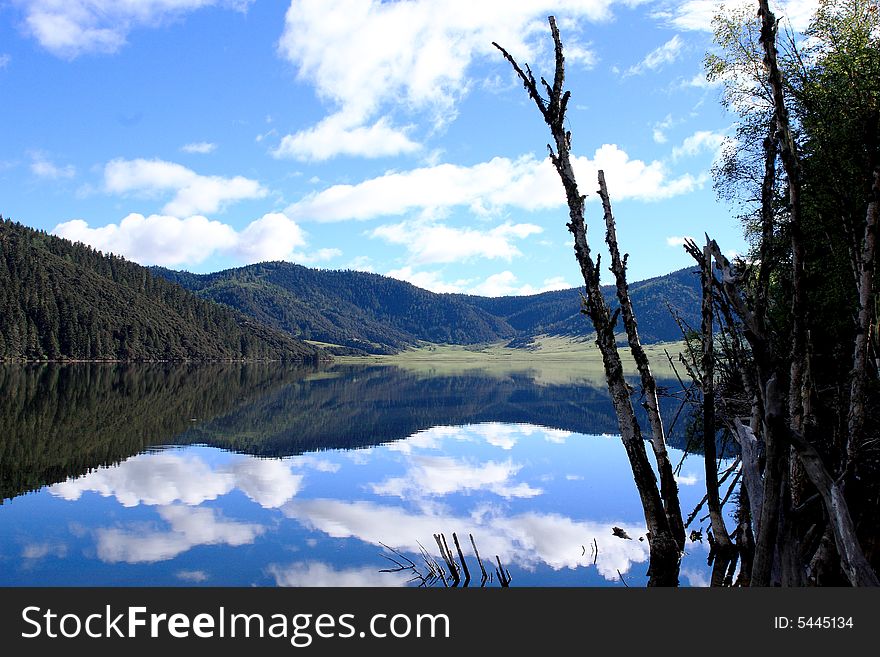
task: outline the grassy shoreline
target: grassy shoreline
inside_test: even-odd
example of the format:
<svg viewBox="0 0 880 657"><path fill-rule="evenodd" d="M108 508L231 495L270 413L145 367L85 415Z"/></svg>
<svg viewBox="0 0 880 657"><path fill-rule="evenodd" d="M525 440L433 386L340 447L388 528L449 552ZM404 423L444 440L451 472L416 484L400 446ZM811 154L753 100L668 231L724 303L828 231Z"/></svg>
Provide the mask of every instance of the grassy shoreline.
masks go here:
<svg viewBox="0 0 880 657"><path fill-rule="evenodd" d="M604 369L600 353L592 339L578 339L561 336L539 336L526 348L508 348L505 342L477 345L444 345L427 343L393 355L335 356L334 361L341 364L367 364L396 366L427 374L457 374L475 371L498 374L526 373L546 382L570 382L574 380L604 381ZM644 345L654 373L660 378L674 378L675 374L667 357L667 352L676 363L679 355L684 349L684 341ZM629 375L638 374L629 347L620 349L624 371Z"/></svg>

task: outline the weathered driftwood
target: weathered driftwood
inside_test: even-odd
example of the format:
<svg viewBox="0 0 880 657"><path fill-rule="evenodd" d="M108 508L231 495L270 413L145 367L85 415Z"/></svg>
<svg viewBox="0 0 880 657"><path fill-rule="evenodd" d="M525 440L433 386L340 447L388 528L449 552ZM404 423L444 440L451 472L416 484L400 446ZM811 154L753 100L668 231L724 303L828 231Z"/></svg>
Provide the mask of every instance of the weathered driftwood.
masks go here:
<svg viewBox="0 0 880 657"><path fill-rule="evenodd" d="M841 566L853 586L880 586L880 582L866 558L859 543L841 484L830 476L816 448L804 439L802 435L792 431L791 442L811 482L815 486L822 498L841 561Z"/></svg>

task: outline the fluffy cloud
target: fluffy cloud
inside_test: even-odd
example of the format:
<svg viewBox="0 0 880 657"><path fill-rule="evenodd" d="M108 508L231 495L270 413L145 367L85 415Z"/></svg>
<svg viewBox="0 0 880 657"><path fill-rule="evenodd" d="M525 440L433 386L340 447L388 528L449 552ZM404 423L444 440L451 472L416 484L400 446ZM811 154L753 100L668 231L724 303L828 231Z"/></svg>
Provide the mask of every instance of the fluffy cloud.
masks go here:
<svg viewBox="0 0 880 657"><path fill-rule="evenodd" d="M442 273L438 271L416 271L410 266L405 266L401 268L389 271L385 275L389 277L408 282L423 289L438 293L456 293L463 292L466 288L468 280L460 279L454 282L448 282L443 280Z"/></svg>
<svg viewBox="0 0 880 657"><path fill-rule="evenodd" d="M560 276L545 279L542 285L536 287L530 284L519 284L517 277L510 270L490 275L480 282L475 284L474 279L458 279L451 281L445 280L442 271L432 270L426 270L416 271L412 266L408 265L386 272L386 276L411 283L418 287L438 293L465 293L491 297L517 295L529 295L554 290L567 289L572 287Z"/></svg>
<svg viewBox="0 0 880 657"><path fill-rule="evenodd" d="M175 505L160 508L158 514L169 526L169 531L149 529L127 530L120 528L104 528L96 530L98 559L111 563L150 563L169 560L197 546L223 544L233 546L239 546L251 543L265 531L265 527L256 524L225 520L211 508L195 508Z"/></svg>
<svg viewBox="0 0 880 657"><path fill-rule="evenodd" d="M231 202L265 197L268 191L256 181L239 176L228 178L217 176L202 176L179 164L158 160L147 160L143 159L127 160L118 159L107 163L104 172L104 185L108 192L122 194L133 193L152 196L173 192L175 196L162 208L164 213L180 216L203 213L212 213Z"/></svg>
<svg viewBox="0 0 880 657"><path fill-rule="evenodd" d="M702 152L709 152L714 153L717 158L726 139L723 133L705 130L696 132L684 139L681 145L673 148L672 155L674 159L682 157L694 156Z"/></svg>
<svg viewBox="0 0 880 657"><path fill-rule="evenodd" d="M393 128L387 118L383 118L368 126L358 125L341 112L323 120L315 126L295 134L284 136L278 146L270 152L277 158L293 158L303 161L323 161L338 155L343 155L373 158L409 153L419 149L420 145L409 138L406 134L406 130Z"/></svg>
<svg viewBox="0 0 880 657"><path fill-rule="evenodd" d="M261 459L248 456L238 456L221 465L211 466L198 457L166 452L142 454L131 458L116 466L100 468L84 476L53 485L49 490L52 494L67 500L78 500L84 492L94 492L106 497L113 497L124 506L152 505L165 506L176 504L195 506L226 494L237 488L258 504L266 508L278 508L298 493L302 484L302 475L291 472L290 461Z"/></svg>
<svg viewBox="0 0 880 657"><path fill-rule="evenodd" d="M612 535L612 526L620 526L632 537L644 535L644 526L620 521L606 522L573 519L557 514L526 513L513 515L477 514L469 516L456 516L437 509L415 512L404 508L361 501L350 502L327 499L291 501L283 509L286 515L297 520L308 528L320 531L333 538L355 538L379 546L384 544L399 550L418 554L421 548L420 541L437 533L438 528L454 528L459 536L478 536L478 548L483 555L500 555L503 561L528 569L542 563L554 569L583 567L593 562L590 555L582 553L581 546L595 537L599 549L596 565L599 574L609 581L619 580L618 572L626 574L633 564L648 561L647 541L622 540Z"/></svg>
<svg viewBox="0 0 880 657"><path fill-rule="evenodd" d="M439 209L463 206L478 214L485 214L502 207L535 210L562 207L565 203L564 191L550 160L527 155L513 160L501 157L470 166L442 164L399 172L393 172L352 185L335 185L307 196L287 208L288 216L327 222L349 220L366 220L381 216L397 215L419 209ZM616 145L606 144L596 150L592 158L582 156L573 158L573 166L584 190L593 190L598 169L604 169L612 198L617 201L631 199L647 201L662 199L689 192L701 185L703 180L688 174L672 179L663 162L655 160L649 163L632 158Z"/></svg>
<svg viewBox="0 0 880 657"><path fill-rule="evenodd" d="M3 53L5 54L0 54L0 70L1 70L7 67L11 60L11 55Z"/></svg>
<svg viewBox="0 0 880 657"><path fill-rule="evenodd" d="M113 53L125 44L128 33L137 26L152 26L204 7L213 6L225 7L244 11L253 0L143 0L122 2L114 0L13 0L23 9L25 29L39 42L41 46L57 56L73 58L85 53Z"/></svg>
<svg viewBox="0 0 880 657"><path fill-rule="evenodd" d="M245 263L273 260L283 260L311 263L325 261L342 254L338 249L330 248L308 253L300 251L306 244L305 234L296 222L281 213L270 213L252 222L239 232L229 225L197 215L181 219L175 216L157 215L146 216L132 212L119 223L92 228L86 221L78 219L58 224L53 230L53 234L78 242L88 244L101 251L114 253L145 265L178 266L199 264L216 253L227 254Z"/></svg>
<svg viewBox="0 0 880 657"><path fill-rule="evenodd" d="M51 180L66 179L74 177L76 173L76 169L71 165L59 166L54 163L45 152L39 151L30 152L31 162L30 169L32 173L38 177Z"/></svg>
<svg viewBox="0 0 880 657"><path fill-rule="evenodd" d="M504 66L491 42L496 40L522 60L533 61L547 49L547 14L564 15L570 60L589 67L595 60L594 54L577 40L581 22L609 20L614 0L575 0L522 2L450 0L416 0L408 2L382 2L378 0L296 0L287 11L284 32L278 44L280 54L296 66L300 78L313 85L318 96L334 108L329 117L317 125L286 137L276 152L309 159L325 159L339 154L372 156L411 151L416 147L404 130L393 126L385 114L391 105L402 106L412 113L425 113L436 128L455 118L457 103L469 90L468 70L475 60L489 58ZM334 126L333 134L340 134L339 125L354 137L354 147L344 140L318 141L317 135L328 130L328 122ZM371 137L378 127L392 139L387 144ZM638 4L639 0L624 0L624 4Z"/></svg>
<svg viewBox="0 0 880 657"><path fill-rule="evenodd" d="M541 490L532 487L525 483L516 483L511 480L523 467L509 460L502 462L491 461L476 463L469 463L446 456L427 456L422 455L409 457L406 472L402 477L391 477L380 483L372 485L373 492L382 495L394 496L409 500L426 496L432 497L479 490L486 490L504 498L530 498L541 494Z"/></svg>
<svg viewBox="0 0 880 657"><path fill-rule="evenodd" d="M269 574L274 578L276 586L287 587L375 587L404 586L411 575L405 572L397 573L382 573L374 566L337 569L326 563L312 561L304 563L296 563L285 566L277 564L271 564L267 569Z"/></svg>
<svg viewBox="0 0 880 657"><path fill-rule="evenodd" d="M541 227L533 224L517 224L505 223L491 229L483 231L472 228L456 228L438 223L426 223L419 221L406 221L396 224L379 226L369 234L373 237L378 237L390 243L405 246L409 254L409 259L412 264L452 263L474 258L510 260L521 253L511 242L515 239L522 239L542 231Z"/></svg>
<svg viewBox="0 0 880 657"><path fill-rule="evenodd" d="M469 289L469 293L484 296L495 297L513 295L521 296L537 294L549 291L566 289L573 287L566 282L562 276L558 276L545 279L540 287L535 287L529 284L520 285L517 276L508 270L489 276L481 283Z"/></svg>
<svg viewBox="0 0 880 657"><path fill-rule="evenodd" d="M627 75L639 75L644 73L649 70L656 71L671 63L675 62L679 57L685 44L679 35L675 35L672 39L648 53L643 60L628 69Z"/></svg>
<svg viewBox="0 0 880 657"><path fill-rule="evenodd" d="M686 0L688 1L672 5L671 11L657 13L658 16L667 19L670 24L682 30L707 31L712 31L712 19L722 9L722 5L716 0ZM819 5L819 0L782 0L774 3L772 8L777 18L783 18L789 21L794 29L800 31L806 28L813 14ZM732 0L724 5L727 9L748 6L753 14L757 11L753 3L746 0Z"/></svg>

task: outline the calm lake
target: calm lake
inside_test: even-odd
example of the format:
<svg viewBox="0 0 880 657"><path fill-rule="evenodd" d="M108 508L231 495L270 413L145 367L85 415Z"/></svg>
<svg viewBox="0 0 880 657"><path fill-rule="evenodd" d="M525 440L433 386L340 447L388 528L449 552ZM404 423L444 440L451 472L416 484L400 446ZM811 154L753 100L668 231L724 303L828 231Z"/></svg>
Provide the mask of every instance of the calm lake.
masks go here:
<svg viewBox="0 0 880 657"><path fill-rule="evenodd" d="M334 366L319 370L264 364L184 365L96 364L0 367L0 585L414 586L412 571L384 572L406 555L423 571L422 546L440 561L434 534L457 535L478 586L479 570L468 535L472 535L491 578L485 585L496 586L496 555L517 586L644 586L648 552L642 513L603 381L594 375L554 377L540 371L505 372L408 370L390 366ZM699 502L704 491L702 456L685 457L679 478L684 514ZM681 585L708 586L707 542L689 542L682 566ZM670 440L673 465L683 458L683 440L676 432ZM674 416L679 402L670 399L664 414ZM613 535L615 526L632 538Z"/></svg>

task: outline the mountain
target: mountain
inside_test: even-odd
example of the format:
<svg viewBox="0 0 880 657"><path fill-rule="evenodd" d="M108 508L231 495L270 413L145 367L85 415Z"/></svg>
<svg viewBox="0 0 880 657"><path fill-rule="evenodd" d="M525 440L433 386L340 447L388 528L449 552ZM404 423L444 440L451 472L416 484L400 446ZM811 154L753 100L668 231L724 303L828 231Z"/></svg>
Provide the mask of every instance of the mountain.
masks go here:
<svg viewBox="0 0 880 657"><path fill-rule="evenodd" d="M506 321L455 295L436 294L402 281L370 273L351 271L317 270L286 262L269 262L203 275L154 268L155 272L207 299L225 304L269 325L302 338L343 346L352 352L369 353L393 353L422 341L441 343L469 344L513 338L517 333Z"/></svg>
<svg viewBox="0 0 880 657"><path fill-rule="evenodd" d="M324 352L281 331L263 325L247 315L200 298L181 287L151 273L148 268L0 218L0 360L223 360L238 359L261 360L317 360Z"/></svg>
<svg viewBox="0 0 880 657"><path fill-rule="evenodd" d="M331 349L338 353L393 353L424 341L437 343L474 344L505 340L516 346L525 346L535 336L546 334L582 338L592 334L591 322L581 314L580 290L576 288L533 295L491 298L460 294L437 294L416 287L408 283L372 273L313 269L286 262L269 262L202 275L155 267L153 272L190 290L201 297L230 306L270 326L305 339L344 347ZM648 343L680 340L682 334L671 314L670 307L692 326L699 325L699 279L688 268L673 273L629 285L642 339ZM617 305L613 286L603 289L611 306Z"/></svg>
<svg viewBox="0 0 880 657"><path fill-rule="evenodd" d="M646 344L681 340L681 331L671 311L675 312L690 326L699 327L701 295L699 279L694 268L686 268L669 274L633 283L628 286L642 341ZM582 337L593 333L589 320L580 312L582 289L575 288L522 297L466 297L474 305L505 321L522 336L529 337L543 334ZM618 307L614 286L603 286L603 294L612 309ZM622 323L618 320L618 331L623 331Z"/></svg>

